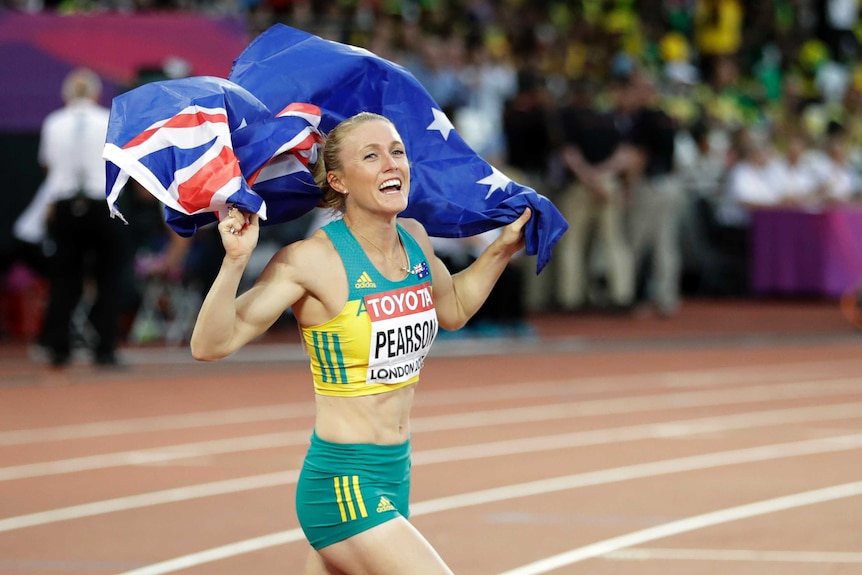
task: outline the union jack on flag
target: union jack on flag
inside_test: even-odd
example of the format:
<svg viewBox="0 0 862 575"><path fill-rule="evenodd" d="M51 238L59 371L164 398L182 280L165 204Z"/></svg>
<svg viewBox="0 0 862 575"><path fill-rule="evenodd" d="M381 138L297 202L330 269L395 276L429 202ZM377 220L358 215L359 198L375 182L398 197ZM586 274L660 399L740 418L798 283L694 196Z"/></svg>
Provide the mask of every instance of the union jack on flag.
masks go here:
<svg viewBox="0 0 862 575"><path fill-rule="evenodd" d="M114 99L104 157L108 162L108 203L116 214L116 199L130 176L166 205L166 221L182 235L192 235L198 226L214 221L229 203L260 215L263 225L290 221L316 206L321 195L307 167L316 161L323 135L344 119L364 110L389 117L404 141L411 167L411 185L408 208L402 215L420 220L431 237L463 237L475 235L514 221L529 206L533 214L525 229L527 255L537 255L537 273L549 262L552 248L569 226L552 202L532 189L515 182L475 153L464 141L430 95L406 69L363 49L327 40L278 23L259 36L236 60L228 80L197 77L145 85Z"/></svg>
<svg viewBox="0 0 862 575"><path fill-rule="evenodd" d="M309 104L293 104L274 114L247 91L227 80L209 77L197 77L147 84L116 98L113 103L104 156L107 161L108 179L107 197L112 214L121 216L116 202L129 178L133 178L165 205L167 223L181 235L192 235L199 226L218 220L216 214L225 212L228 205L236 205L245 211L259 214L263 220L287 221L306 213L318 203L321 194L306 166L315 161L324 136L319 132L320 110ZM291 190L291 202L278 201L286 190ZM159 104L137 107L147 101Z"/></svg>

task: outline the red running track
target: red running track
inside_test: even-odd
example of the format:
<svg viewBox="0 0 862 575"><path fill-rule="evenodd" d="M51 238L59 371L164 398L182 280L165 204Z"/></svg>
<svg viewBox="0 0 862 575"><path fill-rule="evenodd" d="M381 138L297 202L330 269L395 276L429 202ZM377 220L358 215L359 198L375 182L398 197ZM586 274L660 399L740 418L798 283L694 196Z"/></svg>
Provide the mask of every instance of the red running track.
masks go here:
<svg viewBox="0 0 862 575"><path fill-rule="evenodd" d="M537 336L528 340L442 340L423 371L414 412L413 521L459 575L591 574L861 574L862 558L862 335L844 322L832 304L689 303L674 320L571 316L534 318ZM184 349L126 349L130 370L106 373L82 363L58 374L30 361L24 346L5 346L0 353L0 574L300 574L307 549L293 513L294 484L312 425L313 401L306 364L291 332L258 343L219 364L195 364Z"/></svg>

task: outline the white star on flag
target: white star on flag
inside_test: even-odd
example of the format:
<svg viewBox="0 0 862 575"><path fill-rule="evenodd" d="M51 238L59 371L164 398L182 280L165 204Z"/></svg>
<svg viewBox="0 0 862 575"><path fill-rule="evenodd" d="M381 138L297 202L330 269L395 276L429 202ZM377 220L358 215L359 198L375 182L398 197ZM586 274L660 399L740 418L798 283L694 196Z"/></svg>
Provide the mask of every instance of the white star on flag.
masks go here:
<svg viewBox="0 0 862 575"><path fill-rule="evenodd" d="M445 141L448 140L448 136L451 131L454 130L454 126L445 114L441 111L435 108L432 108L432 112L434 116L434 121L425 129L430 130L439 130Z"/></svg>
<svg viewBox="0 0 862 575"><path fill-rule="evenodd" d="M485 197L485 201L497 190L504 190L512 180L496 168L492 166L492 172L489 176L477 181L477 184L488 185L489 189Z"/></svg>

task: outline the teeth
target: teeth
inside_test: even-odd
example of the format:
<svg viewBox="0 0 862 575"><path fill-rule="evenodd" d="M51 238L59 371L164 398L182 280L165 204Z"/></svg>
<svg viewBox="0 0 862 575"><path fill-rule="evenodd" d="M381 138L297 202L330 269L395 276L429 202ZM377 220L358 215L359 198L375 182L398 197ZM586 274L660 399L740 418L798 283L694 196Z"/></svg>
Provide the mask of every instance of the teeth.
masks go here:
<svg viewBox="0 0 862 575"><path fill-rule="evenodd" d="M391 179L383 182L380 187L381 190L388 187L399 187L403 184L402 183L400 179Z"/></svg>

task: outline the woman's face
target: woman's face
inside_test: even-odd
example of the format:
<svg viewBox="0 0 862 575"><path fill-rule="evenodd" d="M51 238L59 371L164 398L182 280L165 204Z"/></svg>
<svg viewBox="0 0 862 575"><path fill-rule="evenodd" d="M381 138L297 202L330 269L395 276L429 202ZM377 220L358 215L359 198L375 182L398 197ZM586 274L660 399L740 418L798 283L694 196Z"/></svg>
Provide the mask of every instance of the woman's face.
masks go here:
<svg viewBox="0 0 862 575"><path fill-rule="evenodd" d="M393 125L383 120L371 120L360 123L345 136L342 150L343 170L341 177L341 185L348 191L345 206L346 210L350 209L351 205L375 212L381 212L394 215L404 210L407 206L409 187L409 166L403 141Z"/></svg>

